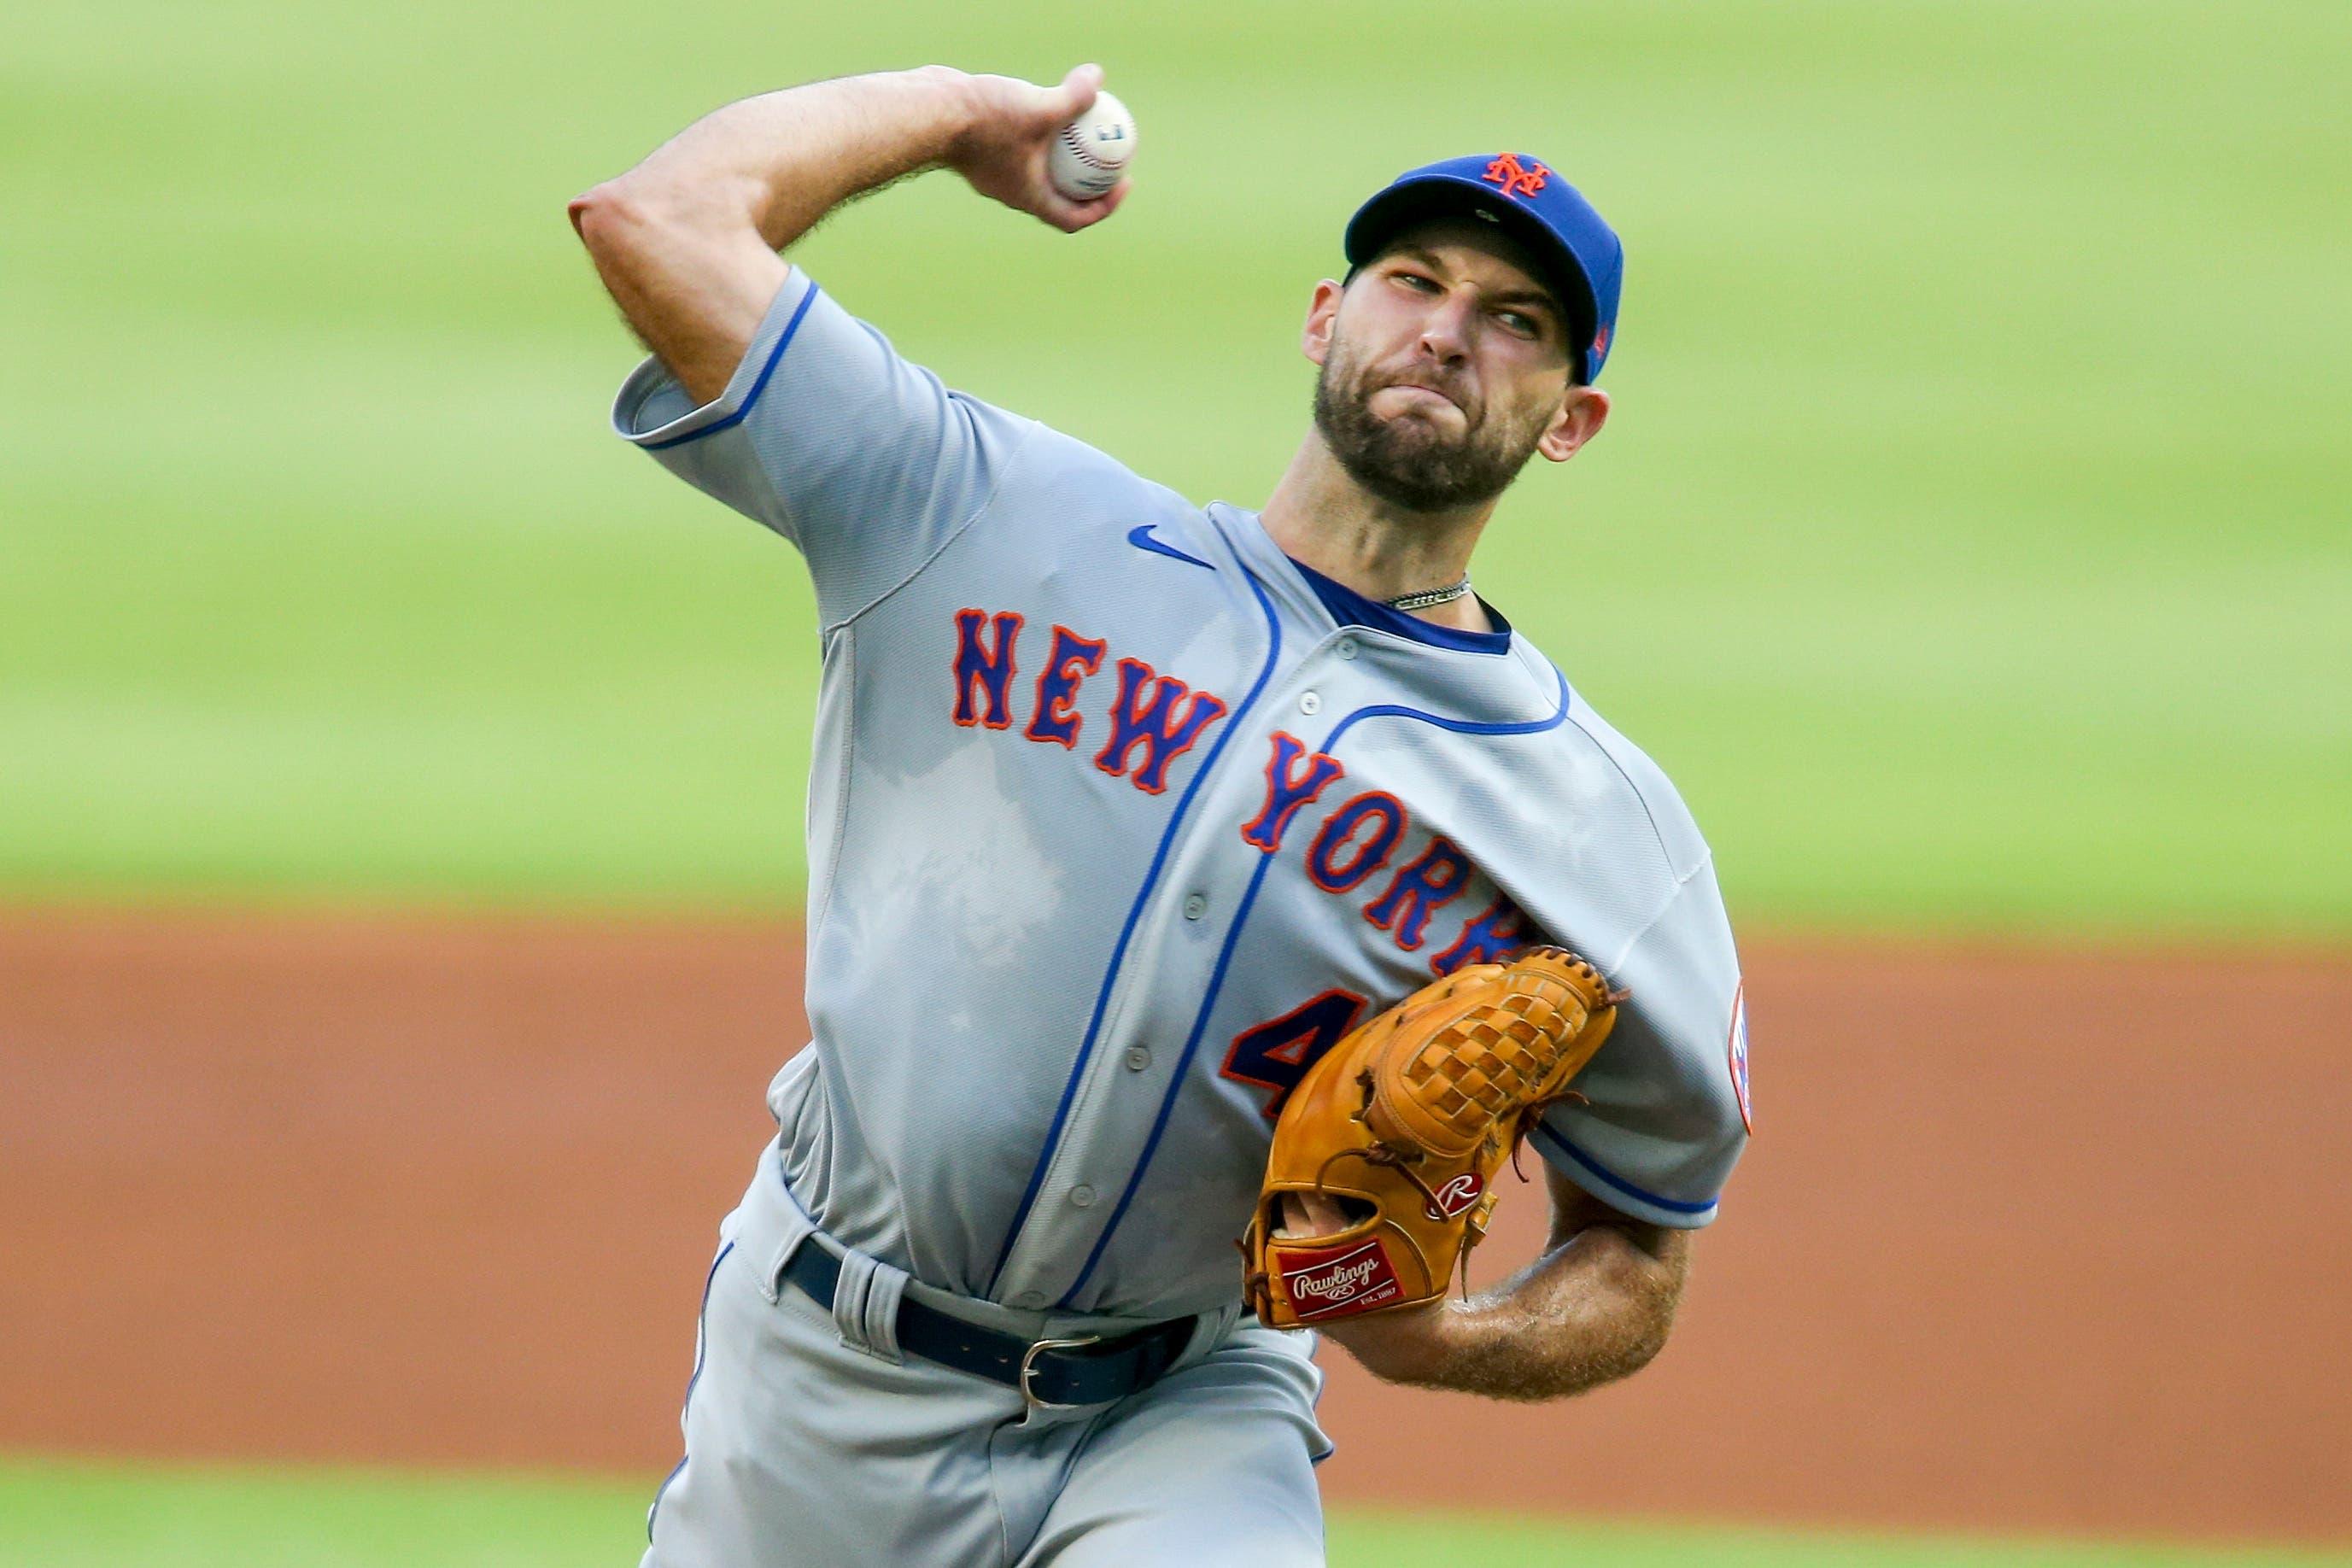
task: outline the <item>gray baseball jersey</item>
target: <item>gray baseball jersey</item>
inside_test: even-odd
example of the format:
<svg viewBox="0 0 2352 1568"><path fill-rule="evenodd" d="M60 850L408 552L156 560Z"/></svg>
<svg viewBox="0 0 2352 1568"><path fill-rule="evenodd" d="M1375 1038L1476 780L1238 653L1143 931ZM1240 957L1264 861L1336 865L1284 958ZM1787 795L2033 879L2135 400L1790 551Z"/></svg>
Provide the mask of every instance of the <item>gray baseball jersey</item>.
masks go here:
<svg viewBox="0 0 2352 1568"><path fill-rule="evenodd" d="M1705 843L1664 773L1598 716L1522 635L1440 629L1362 599L1287 559L1248 510L1192 503L1064 434L946 388L793 268L722 397L701 408L652 360L625 383L614 415L618 431L695 486L781 533L806 557L821 616L823 672L808 806L808 1009L814 1040L770 1089L790 1190L827 1233L935 1288L1016 1308L1160 1318L1229 1306L1241 1288L1238 1253L1282 1097L1347 1029L1438 975L1541 936L1587 954L1633 995L1611 1040L1533 1142L1572 1181L1627 1215L1678 1227L1706 1224L1747 1136L1746 1038L1738 963Z"/></svg>

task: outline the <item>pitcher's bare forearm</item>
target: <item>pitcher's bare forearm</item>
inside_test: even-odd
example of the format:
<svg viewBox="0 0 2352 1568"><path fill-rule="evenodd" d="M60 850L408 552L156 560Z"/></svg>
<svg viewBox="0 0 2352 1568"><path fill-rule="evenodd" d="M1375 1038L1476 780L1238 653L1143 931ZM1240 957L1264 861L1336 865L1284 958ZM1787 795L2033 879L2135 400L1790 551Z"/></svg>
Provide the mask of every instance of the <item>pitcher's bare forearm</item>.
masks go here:
<svg viewBox="0 0 2352 1568"><path fill-rule="evenodd" d="M750 98L715 111L652 153L625 180L708 208L714 222L748 222L770 250L782 250L842 202L917 171L942 164L973 120L975 106L969 76L942 65L836 79Z"/></svg>
<svg viewBox="0 0 2352 1568"><path fill-rule="evenodd" d="M633 329L698 401L721 392L785 275L778 255L840 204L908 174L940 165L954 168L983 194L1071 232L1110 215L1125 188L1087 203L1064 199L1044 180L1045 151L1054 129L1093 101L1102 74L1094 67L1078 68L1056 89L933 66L822 81L740 100L697 121L628 172L572 199L570 216L603 280Z"/></svg>
<svg viewBox="0 0 2352 1568"><path fill-rule="evenodd" d="M845 200L943 160L970 121L972 106L961 72L926 68L816 82L731 103L694 123L629 172L573 199L570 215L608 290L636 333L699 402L718 395L747 346L786 271L777 254Z"/></svg>
<svg viewBox="0 0 2352 1568"><path fill-rule="evenodd" d="M1689 1235L1633 1220L1592 1201L1555 1173L1549 1173L1556 1209L1551 1240L1543 1257L1493 1291L1412 1311L1372 1315L1334 1325L1327 1331L1377 1375L1388 1381L1529 1401L1569 1396L1632 1374L1654 1359L1668 1336L1687 1270Z"/></svg>

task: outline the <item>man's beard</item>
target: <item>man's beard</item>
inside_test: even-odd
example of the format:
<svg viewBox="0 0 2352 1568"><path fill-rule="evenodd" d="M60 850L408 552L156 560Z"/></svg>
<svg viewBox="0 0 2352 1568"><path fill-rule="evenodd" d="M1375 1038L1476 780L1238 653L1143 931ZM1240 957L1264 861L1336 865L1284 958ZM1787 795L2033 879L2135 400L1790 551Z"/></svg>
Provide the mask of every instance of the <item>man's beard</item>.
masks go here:
<svg viewBox="0 0 2352 1568"><path fill-rule="evenodd" d="M1330 452L1351 477L1368 491L1397 506L1425 512L1456 509L1491 500L1510 484L1534 452L1548 420L1540 412L1522 430L1504 427L1482 415L1457 435L1431 421L1408 414L1383 422L1369 409L1370 396L1392 382L1367 386L1362 368L1337 338L1317 376L1314 403L1314 421Z"/></svg>

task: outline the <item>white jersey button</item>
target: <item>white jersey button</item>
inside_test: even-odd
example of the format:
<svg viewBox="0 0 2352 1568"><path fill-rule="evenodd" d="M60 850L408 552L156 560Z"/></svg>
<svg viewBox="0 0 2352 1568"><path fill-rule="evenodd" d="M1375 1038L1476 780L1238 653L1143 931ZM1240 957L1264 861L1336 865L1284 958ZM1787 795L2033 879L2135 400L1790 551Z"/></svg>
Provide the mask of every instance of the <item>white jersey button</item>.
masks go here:
<svg viewBox="0 0 2352 1568"><path fill-rule="evenodd" d="M1206 913L1207 900L1203 894L1195 893L1187 897L1182 907L1184 917L1191 921L1198 921Z"/></svg>
<svg viewBox="0 0 2352 1568"><path fill-rule="evenodd" d="M1358 655L1358 645L1353 638L1343 638L1335 645L1335 651L1338 657L1343 660L1353 660Z"/></svg>
<svg viewBox="0 0 2352 1568"><path fill-rule="evenodd" d="M1068 1200L1075 1205L1082 1208L1091 1206L1097 1198L1096 1190L1089 1185L1081 1184L1071 1190Z"/></svg>
<svg viewBox="0 0 2352 1568"><path fill-rule="evenodd" d="M1321 700L1318 693L1309 690L1302 694L1298 700L1298 707L1301 713L1311 716L1320 711Z"/></svg>
<svg viewBox="0 0 2352 1568"><path fill-rule="evenodd" d="M1129 1070L1140 1072L1150 1066L1152 1054L1146 1046L1137 1045L1129 1047L1125 1054L1125 1062Z"/></svg>

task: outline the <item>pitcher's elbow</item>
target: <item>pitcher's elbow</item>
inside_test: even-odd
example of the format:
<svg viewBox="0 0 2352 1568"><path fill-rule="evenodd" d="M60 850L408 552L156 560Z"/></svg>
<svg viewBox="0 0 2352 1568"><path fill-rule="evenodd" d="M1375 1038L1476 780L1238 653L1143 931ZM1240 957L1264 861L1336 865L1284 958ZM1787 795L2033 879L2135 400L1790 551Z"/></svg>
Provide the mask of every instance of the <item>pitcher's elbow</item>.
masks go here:
<svg viewBox="0 0 2352 1568"><path fill-rule="evenodd" d="M608 252L625 246L629 237L645 229L650 216L643 199L622 179L607 180L570 199L567 214L577 236L592 253Z"/></svg>

